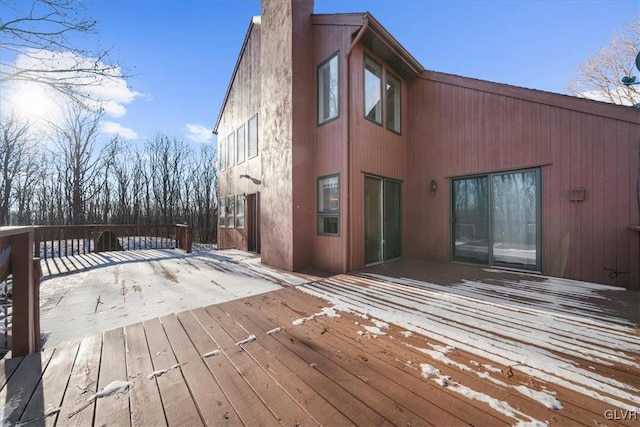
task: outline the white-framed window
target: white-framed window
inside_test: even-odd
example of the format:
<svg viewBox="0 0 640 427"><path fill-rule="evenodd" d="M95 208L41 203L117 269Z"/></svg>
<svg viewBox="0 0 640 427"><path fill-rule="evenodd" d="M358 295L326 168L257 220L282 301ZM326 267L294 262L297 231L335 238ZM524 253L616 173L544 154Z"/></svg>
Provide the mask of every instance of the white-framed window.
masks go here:
<svg viewBox="0 0 640 427"><path fill-rule="evenodd" d="M241 229L245 229L245 199L246 199L244 194L239 194L236 199L236 228Z"/></svg>
<svg viewBox="0 0 640 427"><path fill-rule="evenodd" d="M337 52L321 64L318 68L317 76L318 82L318 124L322 124L331 120L336 119L339 115L339 89L338 52Z"/></svg>
<svg viewBox="0 0 640 427"><path fill-rule="evenodd" d="M232 132L227 138L227 167L230 168L234 166L235 164L235 132Z"/></svg>
<svg viewBox="0 0 640 427"><path fill-rule="evenodd" d="M219 227L225 227L226 225L226 198L222 197L222 198L219 197L218 215L219 217Z"/></svg>
<svg viewBox="0 0 640 427"><path fill-rule="evenodd" d="M386 128L391 131L401 134L401 84L400 80L386 70L386 94L385 92L386 100Z"/></svg>
<svg viewBox="0 0 640 427"><path fill-rule="evenodd" d="M225 138L218 140L219 158L219 170L221 171L226 169L226 140Z"/></svg>
<svg viewBox="0 0 640 427"><path fill-rule="evenodd" d="M382 66L367 55L365 55L364 80L364 97L365 117L370 120L378 124L382 125Z"/></svg>
<svg viewBox="0 0 640 427"><path fill-rule="evenodd" d="M237 164L244 162L245 158L245 125L243 124L237 129L236 134L236 143L237 153L236 158Z"/></svg>
<svg viewBox="0 0 640 427"><path fill-rule="evenodd" d="M234 227L235 217L235 196L229 196L227 197L226 224L227 228L232 228Z"/></svg>
<svg viewBox="0 0 640 427"><path fill-rule="evenodd" d="M257 156L258 152L258 116L257 114L248 121L247 128L247 158L251 158Z"/></svg>
<svg viewBox="0 0 640 427"><path fill-rule="evenodd" d="M317 225L317 232L321 235L326 235L339 236L339 211L340 207L339 198L339 175L335 174L318 178L318 202Z"/></svg>

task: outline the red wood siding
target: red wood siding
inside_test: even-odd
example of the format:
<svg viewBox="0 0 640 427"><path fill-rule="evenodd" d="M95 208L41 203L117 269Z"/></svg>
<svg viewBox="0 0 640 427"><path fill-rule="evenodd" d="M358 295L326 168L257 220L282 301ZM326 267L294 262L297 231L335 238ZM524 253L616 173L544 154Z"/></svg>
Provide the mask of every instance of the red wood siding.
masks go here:
<svg viewBox="0 0 640 427"><path fill-rule="evenodd" d="M465 88L466 79L448 77L434 80L416 79L409 84L409 148L407 160L409 203L407 255L445 261L450 259L450 177L540 166L542 173L542 206L543 210L542 273L551 275L635 288L639 286L638 234L629 230L629 226L640 223L636 193L639 165L640 127L638 117L633 121L628 108L604 106L594 102L593 115L582 108L571 110L571 98L531 91L533 101L519 96L523 89L513 90L506 95L495 91L495 85L474 80ZM569 190L582 187L586 189L585 201L569 202ZM434 195L428 187L432 178L440 185ZM607 268L621 273L614 278L609 276ZM574 100L576 106L582 107L584 101ZM620 111L620 117L612 116L611 111ZM599 113L608 107L608 115Z"/></svg>
<svg viewBox="0 0 640 427"><path fill-rule="evenodd" d="M345 272L349 269L346 264L348 235L348 206L349 194L347 161L348 157L347 145L348 98L346 93L349 89L347 80L348 76L347 52L350 46L350 35L358 30L358 26L330 25L314 25L314 88L316 92L314 98L313 111L315 134L315 144L314 151L316 179L313 194L317 198L317 177L335 174L339 174L340 186L340 213L339 236L323 236L317 234L317 226L314 217L314 227L312 232L315 237L314 244L315 253L314 266L321 270L336 272ZM334 120L317 126L317 67L338 51L339 73L339 94L340 98L339 117ZM314 204L314 216L317 212L317 199Z"/></svg>
<svg viewBox="0 0 640 427"><path fill-rule="evenodd" d="M359 45L352 50L350 71L351 93L350 101L351 125L351 187L351 219L350 229L351 245L349 255L349 270L364 268L365 249L364 222L365 217L364 206L364 175L369 174L394 179L402 182L402 194L403 212L402 216L403 230L403 242L407 242L407 233L406 220L407 204L412 203L406 186L407 174L406 162L407 154L407 120L408 104L407 85L401 80L401 96L402 134L399 135L365 118L364 107L364 49ZM388 69L384 62L367 50L367 54ZM386 113L386 105L383 109L383 117Z"/></svg>

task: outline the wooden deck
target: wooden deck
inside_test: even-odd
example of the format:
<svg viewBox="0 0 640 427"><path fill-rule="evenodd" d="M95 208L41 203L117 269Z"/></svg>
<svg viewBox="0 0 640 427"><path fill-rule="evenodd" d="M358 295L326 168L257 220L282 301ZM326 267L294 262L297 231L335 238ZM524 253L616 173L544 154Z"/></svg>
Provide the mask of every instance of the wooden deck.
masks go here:
<svg viewBox="0 0 640 427"><path fill-rule="evenodd" d="M606 378L619 388L578 392L571 386L541 380L514 365L500 365L462 346L435 356L424 349L444 349L449 343L390 324L386 325L371 316L341 310L335 318L329 301L310 295L309 291L326 294L328 300L353 302L366 295L372 308L382 305L393 312L405 310L410 299L430 304L421 287L394 290L409 299L403 301L372 294L394 284L364 275L343 275L304 285L304 291L291 287L227 303L192 310L116 329L22 358L3 360L0 375L3 425L154 425L269 425L306 426L379 425L432 426L455 425L494 426L540 421L552 425L638 425L640 418L632 408L640 406L640 351L618 350L612 352L630 363L604 362L596 356L582 358L559 347L555 354ZM131 382L130 390L96 399L87 405L89 398L116 380ZM637 326L622 330L613 324L609 333L619 334L621 340L632 343L640 339ZM537 397L555 395L563 408L551 409ZM464 329L464 323L452 310L450 323ZM423 315L426 322L432 322L434 313L427 305ZM495 328L501 328L495 303L487 311L496 315ZM569 316L558 308L558 320ZM605 326L593 324L595 335ZM567 342L587 337L563 337ZM522 393L523 387L539 394ZM508 309L520 312L515 304ZM509 332L498 330L499 337ZM621 401L627 409L615 405ZM480 331L485 327L477 320Z"/></svg>

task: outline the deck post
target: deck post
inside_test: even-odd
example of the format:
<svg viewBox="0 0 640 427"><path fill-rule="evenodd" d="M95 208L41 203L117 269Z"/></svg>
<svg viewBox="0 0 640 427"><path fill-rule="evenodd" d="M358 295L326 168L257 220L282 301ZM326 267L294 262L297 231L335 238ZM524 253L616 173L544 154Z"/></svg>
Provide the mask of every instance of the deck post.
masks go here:
<svg viewBox="0 0 640 427"><path fill-rule="evenodd" d="M176 224L175 236L176 244L176 248L185 250L185 252L190 253L192 252L193 235L193 231L191 226L187 224Z"/></svg>
<svg viewBox="0 0 640 427"><path fill-rule="evenodd" d="M40 284L42 273L41 268L40 257L35 257L32 259L33 269L33 280L32 278L33 290L32 298L33 304L33 308L31 312L31 316L33 323L33 328L32 332L34 343L34 348L32 352L41 352L40 319Z"/></svg>
<svg viewBox="0 0 640 427"><path fill-rule="evenodd" d="M12 254L11 268L13 276L13 312L12 325L13 335L12 354L14 358L38 351L40 338L39 331L36 341L35 332L34 316L39 306L39 301L35 301L36 294L35 289L33 267L33 249L34 227L29 227L20 232L10 235L9 238Z"/></svg>

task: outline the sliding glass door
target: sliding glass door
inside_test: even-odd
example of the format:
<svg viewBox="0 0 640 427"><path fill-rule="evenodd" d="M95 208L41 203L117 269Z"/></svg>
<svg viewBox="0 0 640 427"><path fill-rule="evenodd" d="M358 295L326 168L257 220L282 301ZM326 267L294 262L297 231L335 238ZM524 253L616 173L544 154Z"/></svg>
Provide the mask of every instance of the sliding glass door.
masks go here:
<svg viewBox="0 0 640 427"><path fill-rule="evenodd" d="M540 173L539 168L520 171L500 173L453 179L452 184L452 254L454 260L529 269L540 270L540 238L541 234Z"/></svg>
<svg viewBox="0 0 640 427"><path fill-rule="evenodd" d="M401 183L397 181L378 177L365 176L365 263L370 264L400 257L401 253Z"/></svg>

